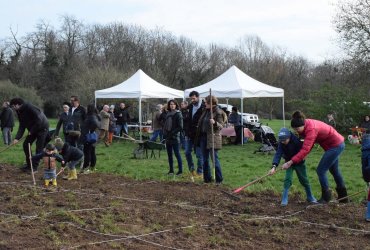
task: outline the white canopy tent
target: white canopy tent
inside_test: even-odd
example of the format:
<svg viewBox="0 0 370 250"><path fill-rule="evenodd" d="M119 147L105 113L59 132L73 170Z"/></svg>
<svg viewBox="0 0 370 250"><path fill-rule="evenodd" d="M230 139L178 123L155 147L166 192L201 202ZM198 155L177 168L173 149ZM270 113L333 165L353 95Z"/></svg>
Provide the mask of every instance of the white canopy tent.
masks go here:
<svg viewBox="0 0 370 250"><path fill-rule="evenodd" d="M211 81L196 87L185 90L185 96L188 96L190 92L194 90L199 92L200 96L204 97L208 96L211 88L212 94L213 95L220 98L226 98L227 100L230 98L241 98L241 113L243 113L243 98L262 97L282 97L282 104L284 124L285 127L284 90L280 88L273 87L258 81L252 78L243 72L235 66L233 66L218 77Z"/></svg>
<svg viewBox="0 0 370 250"><path fill-rule="evenodd" d="M183 91L177 90L166 86L159 83L151 78L140 69L126 81L119 84L109 88L95 91L95 103L97 98L131 98L129 99L137 98L139 102L139 118L140 136L140 140L142 139L141 136L142 114L141 103L142 99L147 98L179 98L183 99Z"/></svg>

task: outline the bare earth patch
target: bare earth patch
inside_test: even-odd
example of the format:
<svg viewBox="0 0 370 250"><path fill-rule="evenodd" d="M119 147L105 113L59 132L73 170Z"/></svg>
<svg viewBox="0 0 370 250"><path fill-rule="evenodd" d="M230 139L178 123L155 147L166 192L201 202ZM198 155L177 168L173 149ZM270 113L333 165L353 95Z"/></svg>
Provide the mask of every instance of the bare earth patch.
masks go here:
<svg viewBox="0 0 370 250"><path fill-rule="evenodd" d="M164 249L332 249L370 249L370 223L365 222L364 217L365 206L358 204L336 204L311 206L299 197L290 197L289 205L284 208L279 206L280 198L268 192L260 193L241 192L239 201L224 193L231 191L225 187L187 182L175 182L137 181L120 176L100 174L79 175L78 181L66 181L58 178L58 189L45 189L42 185L42 170L36 175L37 185L33 187L31 176L21 172L14 166L0 165L0 249Z"/></svg>

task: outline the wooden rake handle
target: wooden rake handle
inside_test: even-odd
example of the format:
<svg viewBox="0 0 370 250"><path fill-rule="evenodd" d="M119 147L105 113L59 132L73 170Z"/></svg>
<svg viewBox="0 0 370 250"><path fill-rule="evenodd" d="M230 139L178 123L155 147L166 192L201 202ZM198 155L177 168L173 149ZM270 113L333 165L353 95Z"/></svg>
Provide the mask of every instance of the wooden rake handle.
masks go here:
<svg viewBox="0 0 370 250"><path fill-rule="evenodd" d="M243 189L247 188L247 187L252 185L269 176L271 175L268 173L248 183L241 187L234 190L233 193L238 193L242 191ZM275 174L279 171L283 169L280 168L276 170L274 174Z"/></svg>

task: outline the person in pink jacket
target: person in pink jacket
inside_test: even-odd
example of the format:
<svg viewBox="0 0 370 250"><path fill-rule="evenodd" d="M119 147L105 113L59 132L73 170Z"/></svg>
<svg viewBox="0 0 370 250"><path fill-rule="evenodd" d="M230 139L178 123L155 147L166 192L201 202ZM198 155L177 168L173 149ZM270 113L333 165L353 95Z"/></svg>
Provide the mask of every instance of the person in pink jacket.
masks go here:
<svg viewBox="0 0 370 250"><path fill-rule="evenodd" d="M315 143L317 143L326 151L322 157L316 170L322 190L322 198L317 202L324 203L331 201L331 192L329 188L329 183L326 175L328 170L332 175L336 183L336 190L338 194L338 200L347 196L347 192L344 181L339 168L339 157L345 148L344 139L332 126L318 120L310 119L306 119L304 114L300 111L295 111L292 116L291 122L291 126L304 140L303 146L299 152L292 157L290 161L286 162L282 167L283 169L287 169L292 166L292 165L302 161L308 155ZM348 199L342 199L341 202L348 202Z"/></svg>

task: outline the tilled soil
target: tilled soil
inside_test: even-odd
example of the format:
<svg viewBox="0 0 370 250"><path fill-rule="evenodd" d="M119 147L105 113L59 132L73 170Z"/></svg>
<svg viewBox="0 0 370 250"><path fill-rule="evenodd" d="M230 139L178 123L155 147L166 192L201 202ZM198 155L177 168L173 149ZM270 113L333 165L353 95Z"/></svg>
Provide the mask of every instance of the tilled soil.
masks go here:
<svg viewBox="0 0 370 250"><path fill-rule="evenodd" d="M229 195L232 191L225 187L199 183L179 182L137 181L120 176L96 173L85 175L79 175L78 181L66 181L58 177L58 188L43 188L42 173L36 173L37 186L32 185L31 175L20 172L16 167L0 164L0 249L298 249L370 249L370 224L364 220L365 206L360 204L345 204L331 203L327 205L310 205L298 196L291 196L287 207L280 207L280 198L271 192L255 193L243 192L235 197Z"/></svg>

